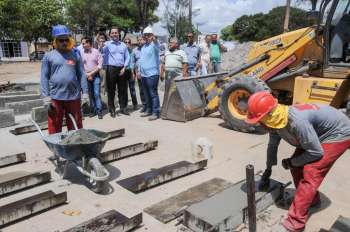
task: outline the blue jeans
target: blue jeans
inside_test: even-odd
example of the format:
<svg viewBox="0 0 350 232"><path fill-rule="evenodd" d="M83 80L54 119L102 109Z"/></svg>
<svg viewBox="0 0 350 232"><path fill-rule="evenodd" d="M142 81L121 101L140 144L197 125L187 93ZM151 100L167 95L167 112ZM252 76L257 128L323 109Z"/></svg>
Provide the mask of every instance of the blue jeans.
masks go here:
<svg viewBox="0 0 350 232"><path fill-rule="evenodd" d="M102 105L100 95L100 87L101 79L99 75L97 74L95 74L94 79L91 81L88 80L88 88L89 92L90 108L91 112L98 113L100 113L102 110Z"/></svg>
<svg viewBox="0 0 350 232"><path fill-rule="evenodd" d="M195 67L189 67L188 70L189 76L196 76L197 74L196 69L195 71Z"/></svg>
<svg viewBox="0 0 350 232"><path fill-rule="evenodd" d="M158 93L158 89L159 75L153 75L155 76L146 77L142 77L141 79L143 90L145 96L147 113L151 113L152 115L156 115L158 118L160 115L160 102Z"/></svg>

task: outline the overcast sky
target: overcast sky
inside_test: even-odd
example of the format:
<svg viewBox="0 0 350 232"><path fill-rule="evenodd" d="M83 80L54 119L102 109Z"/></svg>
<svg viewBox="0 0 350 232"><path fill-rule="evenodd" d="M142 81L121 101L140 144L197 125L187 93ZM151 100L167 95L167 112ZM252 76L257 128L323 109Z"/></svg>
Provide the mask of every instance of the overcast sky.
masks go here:
<svg viewBox="0 0 350 232"><path fill-rule="evenodd" d="M277 6L282 6L286 4L286 0L193 0L193 10L200 9L200 14L193 18L193 22L202 24L204 25L199 26L199 30L204 33L220 32L221 29L226 26L233 23L237 18L245 14L253 14L261 12L265 13ZM163 15L165 10L165 6L163 4L163 0L160 0L160 5L155 13L161 18ZM161 23L157 23L153 25L154 31L158 34L164 34L167 32L161 27ZM292 0L292 6L295 6L295 0Z"/></svg>

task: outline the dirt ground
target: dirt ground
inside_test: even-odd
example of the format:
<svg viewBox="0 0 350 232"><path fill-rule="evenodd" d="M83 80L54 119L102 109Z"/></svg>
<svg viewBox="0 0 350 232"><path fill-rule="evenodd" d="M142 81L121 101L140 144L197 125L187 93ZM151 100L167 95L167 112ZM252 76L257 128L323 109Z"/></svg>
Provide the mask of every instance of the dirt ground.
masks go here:
<svg viewBox="0 0 350 232"><path fill-rule="evenodd" d="M68 195L68 204L50 210L4 228L2 232L32 231L36 232L63 231L109 210L114 209L130 217L142 212L144 208L217 176L234 183L245 178L245 165L254 164L256 172L264 169L266 148L268 140L267 135L254 135L236 132L225 128L219 115L215 114L186 123L181 123L163 120L158 120L150 122L145 118L141 118L139 112L134 112L129 116L120 116L113 119L107 114L102 121L95 118L85 118L83 127L104 130L125 128L126 132L124 137L108 141L105 150L154 139L158 140L159 144L157 150L107 164L107 168L112 173L108 183L113 187L113 192L107 195L97 195L89 190L78 172L72 166L69 170L69 180L62 180L55 171L54 166L46 159L52 155L37 133L15 136L9 133L10 128L0 129L0 141L1 155L5 155L25 151L27 155L28 162L0 169L0 175L12 171L43 171L48 170L52 172L53 181L48 184L34 188L0 199L0 205L46 190L67 191ZM178 161L191 159L191 142L199 137L207 137L214 143L214 155L205 170L170 182L138 194L131 193L117 184L116 181L159 167L171 164ZM339 215L350 217L350 203L349 199L350 183L349 174L350 155L347 151L336 163L321 186L322 202L321 208L313 211L305 231L310 232L315 232L322 228L329 229ZM0 64L0 83L4 80L18 81L30 81L35 80L40 72L40 63L21 63L17 64ZM258 216L258 231L281 231L279 223L287 211L284 207L274 205ZM169 232L183 231L180 226L175 226L176 220L165 225L143 212L143 225L134 231ZM273 178L285 183L291 180L290 174L279 165L273 169ZM279 163L282 158L287 157L293 152L293 148L282 141L279 151ZM66 210L80 210L81 214L77 216L68 216L62 213ZM239 231L249 231L243 226Z"/></svg>

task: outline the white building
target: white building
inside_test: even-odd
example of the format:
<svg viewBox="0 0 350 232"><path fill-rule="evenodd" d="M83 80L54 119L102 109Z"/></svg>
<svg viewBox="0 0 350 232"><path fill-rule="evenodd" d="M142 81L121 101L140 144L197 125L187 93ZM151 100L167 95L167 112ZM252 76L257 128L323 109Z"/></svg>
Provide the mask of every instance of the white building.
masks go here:
<svg viewBox="0 0 350 232"><path fill-rule="evenodd" d="M28 43L23 41L9 40L0 40L0 60L3 61L29 61L29 56L28 51L29 51L28 47Z"/></svg>

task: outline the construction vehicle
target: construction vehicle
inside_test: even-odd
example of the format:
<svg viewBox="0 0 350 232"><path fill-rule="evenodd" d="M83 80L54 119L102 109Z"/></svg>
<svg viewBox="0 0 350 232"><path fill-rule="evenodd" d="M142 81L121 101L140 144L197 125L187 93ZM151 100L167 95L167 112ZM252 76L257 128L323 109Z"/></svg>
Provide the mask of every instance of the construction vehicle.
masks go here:
<svg viewBox="0 0 350 232"><path fill-rule="evenodd" d="M247 63L229 72L217 73L204 76L185 78L179 77L175 79L175 88L171 88L165 94L166 100L163 104L161 117L166 119L184 122L208 115L219 110L222 118L228 127L238 131L249 132L257 132L261 131L259 126L251 126L244 122L247 112L247 102L250 95L258 91L271 91L279 100L283 104L308 103L320 103L329 104L337 108L343 108L347 105L349 93L350 57L350 0L321 0L319 6L319 11L316 11L316 1L313 0L311 14L315 20L315 25L310 27L288 32L254 44L249 53ZM340 48L340 56L333 58L330 54L339 53Z"/></svg>

